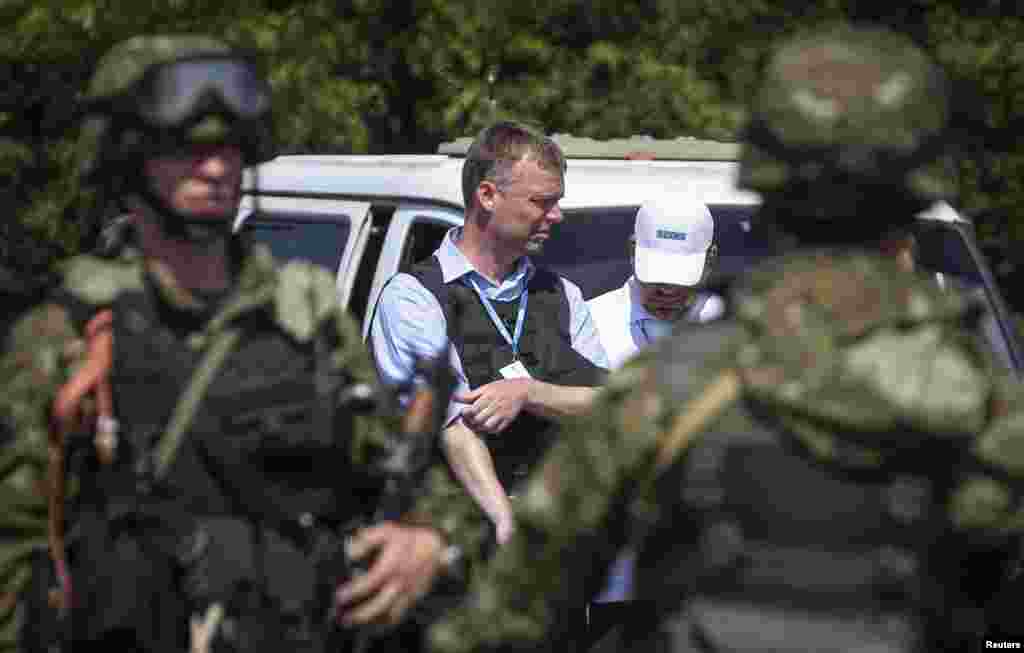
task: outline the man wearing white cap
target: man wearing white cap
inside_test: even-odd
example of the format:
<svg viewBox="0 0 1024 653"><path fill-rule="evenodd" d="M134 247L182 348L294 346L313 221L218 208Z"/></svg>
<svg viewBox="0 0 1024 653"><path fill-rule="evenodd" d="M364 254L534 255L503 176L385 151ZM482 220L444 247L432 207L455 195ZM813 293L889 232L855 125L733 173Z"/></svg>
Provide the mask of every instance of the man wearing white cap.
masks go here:
<svg viewBox="0 0 1024 653"><path fill-rule="evenodd" d="M644 203L637 212L634 236L631 240L634 273L622 287L593 298L588 304L612 370L618 367L643 347L671 331L674 324L681 320L705 322L720 317L724 310L723 300L716 295L700 291L696 287L713 266L716 255L713 218L707 206L691 197L677 193L667 193Z"/></svg>
<svg viewBox="0 0 1024 653"><path fill-rule="evenodd" d="M634 233L629 245L635 273L621 287L591 299L588 305L611 369L618 368L639 350L659 338L670 333L674 324L682 320L705 322L721 316L724 311L724 301L717 295L701 291L695 288L713 267L717 251L713 218L706 205L680 193L666 193L644 203L637 212ZM590 618L598 631L615 621L614 611L631 599L633 552L628 550L622 553L610 570L606 584L590 609Z"/></svg>

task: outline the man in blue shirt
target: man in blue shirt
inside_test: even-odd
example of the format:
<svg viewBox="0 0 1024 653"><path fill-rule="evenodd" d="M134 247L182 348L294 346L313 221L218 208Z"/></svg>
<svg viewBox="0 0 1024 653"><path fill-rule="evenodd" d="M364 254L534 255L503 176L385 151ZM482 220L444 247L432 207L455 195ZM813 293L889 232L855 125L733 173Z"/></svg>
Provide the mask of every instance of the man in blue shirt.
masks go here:
<svg viewBox="0 0 1024 653"><path fill-rule="evenodd" d="M608 363L581 291L575 284L533 264L528 256L539 253L563 216L558 204L564 193L565 157L555 142L517 123L500 122L481 132L467 154L461 177L466 210L465 227L451 229L432 258L393 278L382 292L369 337L383 381L394 383L410 378L416 357L440 355L452 344L448 354L459 380L441 442L452 469L494 523L499 544L510 535L514 527L509 497L550 443L551 419L581 412L588 405Z"/></svg>

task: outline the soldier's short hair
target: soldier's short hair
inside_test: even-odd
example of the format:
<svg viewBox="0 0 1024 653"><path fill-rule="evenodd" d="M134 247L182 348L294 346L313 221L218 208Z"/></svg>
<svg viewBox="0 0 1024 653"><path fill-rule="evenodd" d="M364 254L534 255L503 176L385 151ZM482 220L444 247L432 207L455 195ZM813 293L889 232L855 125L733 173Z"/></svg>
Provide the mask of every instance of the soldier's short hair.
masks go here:
<svg viewBox="0 0 1024 653"><path fill-rule="evenodd" d="M490 180L500 186L509 184L512 169L519 161L529 158L537 162L541 169L565 175L566 159L560 147L553 140L524 124L512 121L500 121L482 130L477 136L468 150L462 171L462 185L463 197L467 211L473 206L476 191L481 181Z"/></svg>

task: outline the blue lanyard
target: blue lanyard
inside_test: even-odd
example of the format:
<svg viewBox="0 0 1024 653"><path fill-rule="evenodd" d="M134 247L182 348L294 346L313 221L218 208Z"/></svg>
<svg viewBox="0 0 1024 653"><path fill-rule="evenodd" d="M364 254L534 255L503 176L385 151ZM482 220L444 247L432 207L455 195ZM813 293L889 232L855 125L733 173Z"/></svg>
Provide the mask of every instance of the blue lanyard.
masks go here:
<svg viewBox="0 0 1024 653"><path fill-rule="evenodd" d="M468 281L479 297L490 319L499 332L512 348L514 360L519 360L518 345L522 333L525 320L528 297L526 290L526 282L524 281L520 292L519 303L514 333L510 335L505 325L498 315L490 300L481 290L475 279L467 277Z"/></svg>

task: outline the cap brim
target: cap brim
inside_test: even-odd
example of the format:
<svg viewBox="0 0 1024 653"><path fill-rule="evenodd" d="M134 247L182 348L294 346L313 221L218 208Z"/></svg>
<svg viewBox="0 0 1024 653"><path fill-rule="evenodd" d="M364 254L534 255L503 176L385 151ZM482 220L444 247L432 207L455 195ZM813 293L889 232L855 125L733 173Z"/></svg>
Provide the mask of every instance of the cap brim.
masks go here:
<svg viewBox="0 0 1024 653"><path fill-rule="evenodd" d="M644 283L654 283L693 286L699 283L703 274L707 255L707 251L697 254L681 254L656 250L642 247L638 245L635 251L634 271L637 279Z"/></svg>

